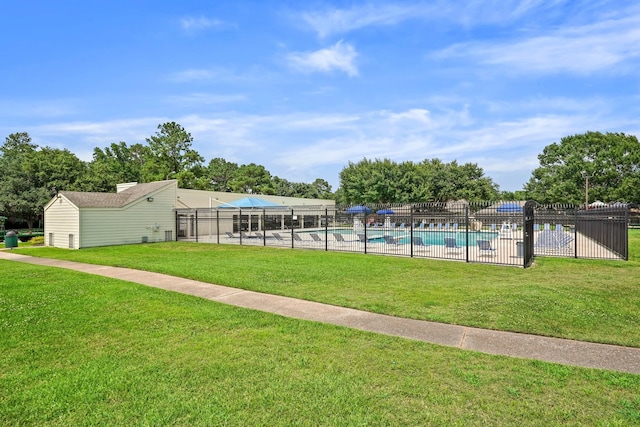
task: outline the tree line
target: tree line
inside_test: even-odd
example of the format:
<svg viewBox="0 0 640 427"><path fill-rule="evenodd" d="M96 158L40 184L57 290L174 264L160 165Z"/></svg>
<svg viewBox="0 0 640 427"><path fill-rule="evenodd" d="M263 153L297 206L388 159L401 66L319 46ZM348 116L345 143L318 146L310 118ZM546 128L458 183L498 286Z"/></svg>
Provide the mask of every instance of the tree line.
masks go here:
<svg viewBox="0 0 640 427"><path fill-rule="evenodd" d="M158 125L157 132L142 143L128 144L122 141L103 148L94 147L92 161L84 162L68 150L36 146L26 132L10 134L0 148L0 214L27 222L30 228L42 214L42 208L57 190L97 192L114 192L118 183L176 179L180 188L335 200L343 204L403 203L457 200L517 200L532 199L542 203L561 202L579 204L583 202L588 178L590 200L640 202L640 146L636 137L619 133L589 132L562 138L560 142L547 146L539 156L540 166L533 171L530 179L520 192L500 192L497 184L475 163L445 163L438 159L426 159L420 162L396 162L386 159L364 159L355 163L349 162L339 174L340 186L334 193L326 180L319 178L312 183L292 182L271 174L264 166L253 163L239 165L221 158L213 158L206 165L204 157L192 148L193 136L175 121Z"/></svg>

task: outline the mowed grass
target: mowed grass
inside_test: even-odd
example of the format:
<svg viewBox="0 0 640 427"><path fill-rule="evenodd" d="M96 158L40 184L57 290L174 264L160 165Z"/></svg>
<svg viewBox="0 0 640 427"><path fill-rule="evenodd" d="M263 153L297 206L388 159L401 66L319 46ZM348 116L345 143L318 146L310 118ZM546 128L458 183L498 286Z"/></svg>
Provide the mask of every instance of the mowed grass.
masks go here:
<svg viewBox="0 0 640 427"><path fill-rule="evenodd" d="M208 282L398 316L486 328L605 343L640 347L640 230L630 230L630 258L629 262L567 259L563 258L537 258L534 266L527 269L489 265L357 254L247 246L186 243L167 243L86 249L75 251L50 248L27 248L17 250L26 254L92 263L127 267L164 273Z"/></svg>
<svg viewBox="0 0 640 427"><path fill-rule="evenodd" d="M482 354L273 315L116 280L59 269L0 260L0 426L134 425L321 426L510 425L640 425L640 376ZM272 251L257 254L254 249L223 249L209 253L212 258L247 253L259 259ZM191 245L153 246L143 250L201 253ZM353 263L363 257L345 257ZM213 261L208 268L219 269Z"/></svg>

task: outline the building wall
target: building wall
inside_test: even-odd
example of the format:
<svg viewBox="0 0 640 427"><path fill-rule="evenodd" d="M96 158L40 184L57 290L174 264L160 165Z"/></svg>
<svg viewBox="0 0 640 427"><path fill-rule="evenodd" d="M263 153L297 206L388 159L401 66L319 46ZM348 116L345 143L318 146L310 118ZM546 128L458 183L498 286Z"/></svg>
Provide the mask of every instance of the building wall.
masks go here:
<svg viewBox="0 0 640 427"><path fill-rule="evenodd" d="M63 248L78 248L80 244L79 219L79 209L71 203L64 196L52 200L45 208L44 213L44 221L45 225L44 234L46 246L53 246Z"/></svg>
<svg viewBox="0 0 640 427"><path fill-rule="evenodd" d="M122 208L81 208L80 223L80 248L141 243L145 241L150 242L159 242L176 239L174 210L176 198L176 187L169 187L152 194L153 201L149 202L146 198L138 200Z"/></svg>

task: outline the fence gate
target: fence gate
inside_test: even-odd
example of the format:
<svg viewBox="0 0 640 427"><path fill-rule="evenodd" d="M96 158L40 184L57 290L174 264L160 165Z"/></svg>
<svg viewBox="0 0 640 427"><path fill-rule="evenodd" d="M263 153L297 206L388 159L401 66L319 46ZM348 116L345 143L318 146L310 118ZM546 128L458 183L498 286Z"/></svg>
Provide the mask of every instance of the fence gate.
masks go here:
<svg viewBox="0 0 640 427"><path fill-rule="evenodd" d="M534 253L534 224L535 220L534 215L534 209L537 203L533 201L527 201L524 206L523 211L523 244L524 254L523 267L526 268L530 266L533 261Z"/></svg>

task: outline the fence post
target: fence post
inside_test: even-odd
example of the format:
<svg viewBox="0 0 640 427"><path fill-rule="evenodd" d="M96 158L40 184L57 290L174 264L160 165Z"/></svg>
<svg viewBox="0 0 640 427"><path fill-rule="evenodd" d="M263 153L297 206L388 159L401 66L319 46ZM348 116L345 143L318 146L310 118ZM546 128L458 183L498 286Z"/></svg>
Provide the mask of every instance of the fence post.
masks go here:
<svg viewBox="0 0 640 427"><path fill-rule="evenodd" d="M261 229L263 236L263 246L266 246L266 232L265 228L266 220L266 209L263 208L263 212L261 224L262 225Z"/></svg>
<svg viewBox="0 0 640 427"><path fill-rule="evenodd" d="M199 231L198 222L199 224L198 217L198 211L196 208L195 213L195 220L196 244L199 240Z"/></svg>
<svg viewBox="0 0 640 427"><path fill-rule="evenodd" d="M577 239L578 235L577 231L578 213L578 209L575 209L574 212L574 258L578 259L578 243Z"/></svg>
<svg viewBox="0 0 640 427"><path fill-rule="evenodd" d="M325 245L325 251L328 251L328 239L327 241L328 235L328 208L325 208L325 237L324 241Z"/></svg>
<svg viewBox="0 0 640 427"><path fill-rule="evenodd" d="M239 212L238 219L239 222L238 227L239 236L240 236L239 244L242 245L242 234L243 236L242 227L242 212L241 208L239 208Z"/></svg>
<svg viewBox="0 0 640 427"><path fill-rule="evenodd" d="M219 209L216 209L216 222L217 240L217 244L220 244L220 226Z"/></svg>
<svg viewBox="0 0 640 427"><path fill-rule="evenodd" d="M175 212L175 240L176 242L180 239L178 239L179 229L179 215L177 209Z"/></svg>
<svg viewBox="0 0 640 427"><path fill-rule="evenodd" d="M410 234L410 257L413 257L413 250L414 230L414 209L412 205L410 208L411 209L410 216L411 225Z"/></svg>
<svg viewBox="0 0 640 427"><path fill-rule="evenodd" d="M470 258L469 257L469 230L470 226L469 221L469 206L465 205L464 207L465 217L465 222L466 226L465 229L466 249L466 262L468 263Z"/></svg>
<svg viewBox="0 0 640 427"><path fill-rule="evenodd" d="M295 246L294 245L294 228L295 230L294 223L294 210L292 207L291 212L291 244L292 250Z"/></svg>
<svg viewBox="0 0 640 427"><path fill-rule="evenodd" d="M367 216L366 210L365 208L364 219L364 224L363 222L364 230L364 236L365 236L363 244L364 244L364 254L367 254L367 223L368 225Z"/></svg>

